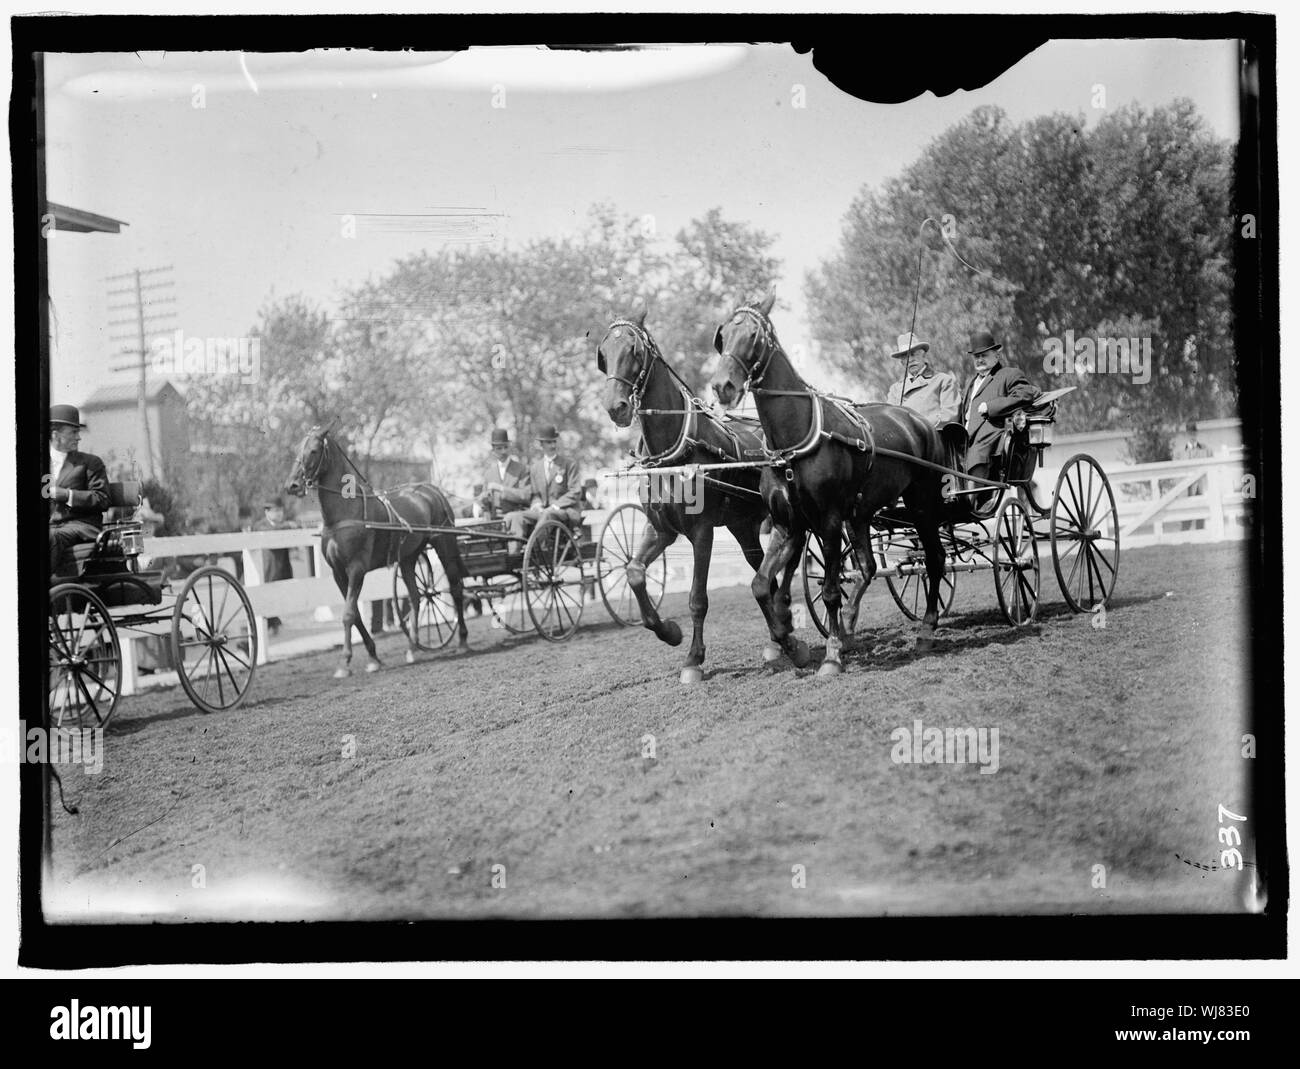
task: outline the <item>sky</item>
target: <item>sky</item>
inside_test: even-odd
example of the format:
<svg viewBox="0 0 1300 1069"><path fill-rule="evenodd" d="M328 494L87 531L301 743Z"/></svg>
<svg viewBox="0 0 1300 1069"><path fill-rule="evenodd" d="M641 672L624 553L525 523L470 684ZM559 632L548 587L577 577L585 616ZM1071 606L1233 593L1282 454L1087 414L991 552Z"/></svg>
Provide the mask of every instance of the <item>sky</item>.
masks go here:
<svg viewBox="0 0 1300 1069"><path fill-rule="evenodd" d="M81 403L100 385L133 381L110 338L109 277L138 268L172 267L172 319L161 325L193 337L245 335L269 297L301 293L331 309L345 289L384 273L395 259L445 243L523 241L579 231L593 202L606 201L668 236L712 207L778 236L774 253L782 261L777 328L788 349L810 362L802 280L837 248L842 218L855 196L903 170L941 132L980 105L998 105L1015 121L1062 110L1093 124L1106 112L1093 106L1096 85L1104 85L1106 111L1134 102L1148 108L1189 96L1218 136L1236 138L1236 50L1234 42L1159 41L1049 42L982 90L888 105L867 104L835 88L803 57L784 45L655 48L638 53L555 53L533 49L478 49L462 54L335 52L242 56L238 53L46 55L48 199L128 222L120 235L51 233L50 288L57 321L51 372L51 400ZM813 366L813 379L838 390L850 385ZM359 217L354 237L344 236L347 215Z"/></svg>

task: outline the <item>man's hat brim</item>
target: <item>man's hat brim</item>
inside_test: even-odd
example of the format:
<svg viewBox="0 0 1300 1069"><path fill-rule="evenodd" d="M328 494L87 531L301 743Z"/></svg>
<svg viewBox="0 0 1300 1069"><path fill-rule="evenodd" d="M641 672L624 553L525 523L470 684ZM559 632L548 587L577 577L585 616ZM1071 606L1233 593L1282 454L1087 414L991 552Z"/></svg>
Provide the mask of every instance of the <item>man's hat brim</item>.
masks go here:
<svg viewBox="0 0 1300 1069"><path fill-rule="evenodd" d="M898 359L905 358L918 349L927 353L930 349L929 343L922 342L907 349L897 351L891 354L891 358Z"/></svg>
<svg viewBox="0 0 1300 1069"><path fill-rule="evenodd" d="M977 350L968 350L968 355L975 356L988 352L993 352L1000 351L1002 347L1001 343L996 343Z"/></svg>

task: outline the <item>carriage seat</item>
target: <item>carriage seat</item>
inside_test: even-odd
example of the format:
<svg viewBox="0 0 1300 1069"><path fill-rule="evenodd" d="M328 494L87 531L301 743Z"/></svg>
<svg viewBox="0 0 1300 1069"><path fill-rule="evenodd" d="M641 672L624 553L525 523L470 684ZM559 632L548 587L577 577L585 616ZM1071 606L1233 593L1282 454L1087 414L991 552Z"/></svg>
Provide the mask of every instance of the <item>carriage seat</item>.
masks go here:
<svg viewBox="0 0 1300 1069"><path fill-rule="evenodd" d="M117 552L124 556L136 556L142 549L141 525L134 517L141 501L139 482L113 482L108 484L109 507L103 514L103 526L96 540L74 544L71 548L70 558L76 574L81 574L85 562L102 553ZM69 566L65 565L64 572L69 571Z"/></svg>

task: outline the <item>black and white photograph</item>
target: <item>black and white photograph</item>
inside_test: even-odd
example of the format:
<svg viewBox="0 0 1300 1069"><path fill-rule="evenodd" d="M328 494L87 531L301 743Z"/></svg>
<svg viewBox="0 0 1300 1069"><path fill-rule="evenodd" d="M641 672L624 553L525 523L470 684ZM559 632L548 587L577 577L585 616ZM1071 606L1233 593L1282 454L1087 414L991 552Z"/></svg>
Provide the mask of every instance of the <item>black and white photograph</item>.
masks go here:
<svg viewBox="0 0 1300 1069"><path fill-rule="evenodd" d="M229 922L496 922L950 918L1260 918L1285 912L1274 29L1271 16L1075 19L864 15L749 27L743 18L583 24L419 21L363 32L321 16L267 34L238 20L110 25L101 42L66 18L75 47L31 19L14 42L14 110L32 111L35 143L15 137L19 640L24 646L17 760L23 771L23 914L47 936L145 924L183 960L190 935ZM925 956L1006 957L978 940ZM37 559L35 508L48 512L48 567Z"/></svg>

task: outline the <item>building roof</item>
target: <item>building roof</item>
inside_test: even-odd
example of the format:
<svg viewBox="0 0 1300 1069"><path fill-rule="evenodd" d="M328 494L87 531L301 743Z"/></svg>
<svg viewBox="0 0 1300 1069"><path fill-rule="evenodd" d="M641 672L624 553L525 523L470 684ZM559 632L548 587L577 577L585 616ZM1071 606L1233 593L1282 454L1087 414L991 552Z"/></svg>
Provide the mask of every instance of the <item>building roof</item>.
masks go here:
<svg viewBox="0 0 1300 1069"><path fill-rule="evenodd" d="M87 232L119 233L122 226L130 225L119 220L47 201L47 212L53 216L56 230Z"/></svg>
<svg viewBox="0 0 1300 1069"><path fill-rule="evenodd" d="M139 387L136 383L101 387L81 406L83 410L100 410L119 407L133 406L137 404ZM152 380L147 383L146 401L155 401L165 392L169 390L175 395L180 396L174 385L167 380Z"/></svg>

